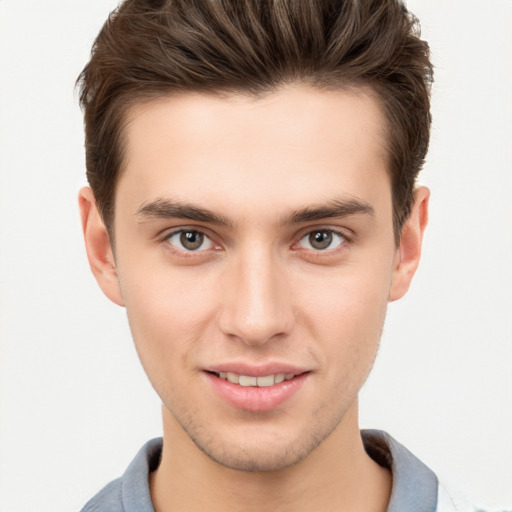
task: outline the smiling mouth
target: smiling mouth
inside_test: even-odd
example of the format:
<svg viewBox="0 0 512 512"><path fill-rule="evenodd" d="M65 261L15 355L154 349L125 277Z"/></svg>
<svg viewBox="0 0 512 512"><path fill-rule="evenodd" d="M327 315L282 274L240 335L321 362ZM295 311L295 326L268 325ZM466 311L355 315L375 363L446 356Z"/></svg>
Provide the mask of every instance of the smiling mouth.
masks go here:
<svg viewBox="0 0 512 512"><path fill-rule="evenodd" d="M280 408L300 390L312 372L306 370L278 365L282 368L259 368L251 367L245 368L241 364L239 371L245 373L236 373L232 371L220 371L224 370L236 370L234 363L231 368L228 367L204 370L210 384L217 395L226 403L235 409L256 412L270 411ZM294 371L297 373L284 373L283 370ZM275 370L281 373L266 373ZM252 373L252 375L245 374Z"/></svg>
<svg viewBox="0 0 512 512"><path fill-rule="evenodd" d="M236 384L245 387L269 387L292 379L297 375L292 373L288 374L281 373L255 377L253 376L242 375L231 372L207 372L219 378L227 381L233 384Z"/></svg>

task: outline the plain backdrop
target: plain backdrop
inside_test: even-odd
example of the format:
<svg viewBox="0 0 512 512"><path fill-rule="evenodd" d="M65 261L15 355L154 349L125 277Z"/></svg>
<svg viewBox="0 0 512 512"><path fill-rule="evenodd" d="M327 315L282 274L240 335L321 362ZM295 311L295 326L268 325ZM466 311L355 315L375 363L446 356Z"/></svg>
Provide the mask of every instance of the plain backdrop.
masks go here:
<svg viewBox="0 0 512 512"><path fill-rule="evenodd" d="M77 510L102 486L122 473L142 443L161 432L159 402L137 361L123 310L107 302L89 272L82 243L76 197L84 178L82 120L73 90L75 78L85 63L94 37L115 1L105 0L0 0L0 512L60 512ZM390 307L379 359L361 395L361 425L387 430L471 501L493 508L512 508L512 98L512 0L409 0L408 6L422 20L423 36L430 42L436 69L431 150L421 181L432 189L431 215L422 264L408 296Z"/></svg>

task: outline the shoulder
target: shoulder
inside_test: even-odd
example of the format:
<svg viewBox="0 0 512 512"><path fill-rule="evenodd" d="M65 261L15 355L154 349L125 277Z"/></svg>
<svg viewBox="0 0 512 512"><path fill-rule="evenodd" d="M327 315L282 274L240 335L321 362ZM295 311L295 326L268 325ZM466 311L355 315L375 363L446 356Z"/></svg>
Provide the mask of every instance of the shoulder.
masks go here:
<svg viewBox="0 0 512 512"><path fill-rule="evenodd" d="M123 512L122 499L122 479L118 478L107 485L91 499L86 503L81 512Z"/></svg>
<svg viewBox="0 0 512 512"><path fill-rule="evenodd" d="M387 512L401 512L407 510L413 510L417 512L499 512L479 508L471 505L458 494L447 491L445 487L438 479L434 472L386 432L375 430L363 430L361 434L366 451L378 464L389 469L393 476L393 484L391 497Z"/></svg>
<svg viewBox="0 0 512 512"><path fill-rule="evenodd" d="M146 443L139 451L121 478L116 479L107 485L86 504L81 512L154 512L149 489L149 474L159 465L162 447L162 440L158 438Z"/></svg>

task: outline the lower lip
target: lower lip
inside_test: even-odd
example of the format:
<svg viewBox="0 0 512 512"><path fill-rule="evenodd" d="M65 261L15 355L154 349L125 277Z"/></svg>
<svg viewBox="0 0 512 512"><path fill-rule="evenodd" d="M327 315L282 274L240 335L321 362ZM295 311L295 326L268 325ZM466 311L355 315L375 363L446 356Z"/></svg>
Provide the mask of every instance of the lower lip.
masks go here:
<svg viewBox="0 0 512 512"><path fill-rule="evenodd" d="M291 398L294 394L298 392L310 373L304 373L281 383L266 387L255 387L249 386L245 387L228 381L208 372L204 372L207 378L218 395L225 401L236 408L254 412L270 411L278 407Z"/></svg>

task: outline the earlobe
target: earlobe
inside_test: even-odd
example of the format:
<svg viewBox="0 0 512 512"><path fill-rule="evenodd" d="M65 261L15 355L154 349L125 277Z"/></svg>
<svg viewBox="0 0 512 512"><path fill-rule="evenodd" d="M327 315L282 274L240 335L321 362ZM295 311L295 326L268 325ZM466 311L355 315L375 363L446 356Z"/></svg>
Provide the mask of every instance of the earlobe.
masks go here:
<svg viewBox="0 0 512 512"><path fill-rule="evenodd" d="M427 187L418 187L415 191L415 201L410 215L404 224L401 237L400 244L397 250L394 267L389 297L390 302L400 299L408 290L420 260L423 236L428 220L428 204L430 193Z"/></svg>
<svg viewBox="0 0 512 512"><path fill-rule="evenodd" d="M124 306L124 302L119 284L114 255L112 249L107 229L99 212L96 203L93 192L90 187L83 187L79 193L79 205L83 232L87 255L91 270L104 294L112 301L120 306Z"/></svg>

